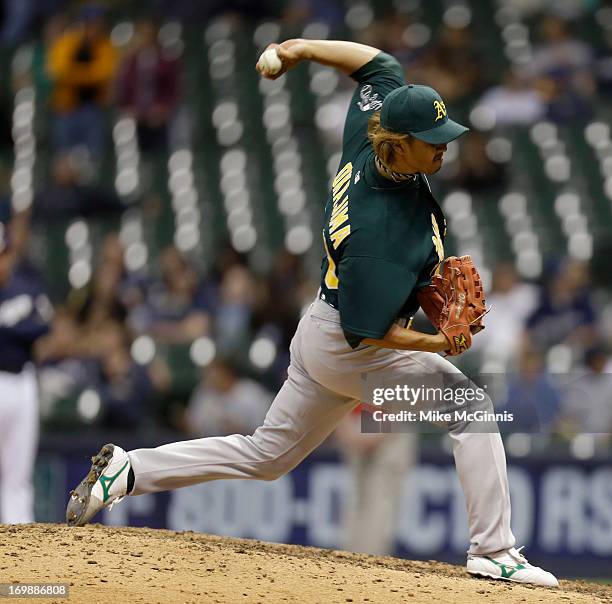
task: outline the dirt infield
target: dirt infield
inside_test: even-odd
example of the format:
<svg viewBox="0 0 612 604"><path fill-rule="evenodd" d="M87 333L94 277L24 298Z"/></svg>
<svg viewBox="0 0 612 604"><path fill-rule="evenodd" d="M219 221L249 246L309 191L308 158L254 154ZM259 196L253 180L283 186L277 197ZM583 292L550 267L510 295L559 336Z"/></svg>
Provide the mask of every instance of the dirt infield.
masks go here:
<svg viewBox="0 0 612 604"><path fill-rule="evenodd" d="M479 602L512 604L536 602L575 604L612 602L612 587L580 582L562 581L560 590L550 590L472 578L466 575L463 568L432 562L416 562L390 558L379 558L342 552L217 537L188 532L144 529L107 527L96 525L80 528L69 528L62 525L38 524L19 526L0 526L0 583L70 583L70 599L36 599L31 602L61 602L115 604L122 602L150 604L159 603L311 603L330 604L352 602L383 603L424 603L441 602L456 604Z"/></svg>

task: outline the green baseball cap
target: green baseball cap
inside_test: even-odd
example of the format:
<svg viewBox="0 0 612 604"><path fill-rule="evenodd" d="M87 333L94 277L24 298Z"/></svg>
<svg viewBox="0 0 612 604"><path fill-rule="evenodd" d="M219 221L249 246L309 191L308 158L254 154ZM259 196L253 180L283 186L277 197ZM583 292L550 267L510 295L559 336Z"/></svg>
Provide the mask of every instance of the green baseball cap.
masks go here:
<svg viewBox="0 0 612 604"><path fill-rule="evenodd" d="M396 133L409 134L418 139L431 144L446 144L457 138L470 129L448 118L446 107L439 94L433 89L427 86L410 84L395 89L385 97L381 110L380 123L383 128Z"/></svg>

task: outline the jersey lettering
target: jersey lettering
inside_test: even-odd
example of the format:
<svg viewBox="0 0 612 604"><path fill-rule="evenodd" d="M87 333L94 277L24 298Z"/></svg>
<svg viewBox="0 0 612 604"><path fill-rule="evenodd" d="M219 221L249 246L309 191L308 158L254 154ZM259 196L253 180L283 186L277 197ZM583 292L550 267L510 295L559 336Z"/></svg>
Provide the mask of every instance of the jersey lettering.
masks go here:
<svg viewBox="0 0 612 604"><path fill-rule="evenodd" d="M348 162L337 174L332 184L332 210L328 225L329 236L332 242L334 249L337 249L342 242L350 233L350 223L342 227L349 219L349 197L345 194L350 184L352 175L353 167L352 163Z"/></svg>
<svg viewBox="0 0 612 604"><path fill-rule="evenodd" d="M338 173L334 179L332 184L332 188L335 192L345 181L349 180L351 175L353 166L351 162L348 162Z"/></svg>
<svg viewBox="0 0 612 604"><path fill-rule="evenodd" d="M339 190L333 189L334 193L333 194L333 204L337 203L339 199L341 199L344 194L348 188L350 184L350 179L347 179L344 184Z"/></svg>
<svg viewBox="0 0 612 604"><path fill-rule="evenodd" d="M330 235L334 249L337 249L344 239L350 235L351 229L350 225L348 225Z"/></svg>
<svg viewBox="0 0 612 604"><path fill-rule="evenodd" d="M331 217L329 223L329 228L330 232L336 231L341 225L348 221L348 198L344 198L346 199L346 203L344 203L342 208Z"/></svg>
<svg viewBox="0 0 612 604"><path fill-rule="evenodd" d="M344 212L344 211L348 206L348 197L345 197L343 201L336 207L334 209L331 215L330 220L333 221L337 217L339 213Z"/></svg>

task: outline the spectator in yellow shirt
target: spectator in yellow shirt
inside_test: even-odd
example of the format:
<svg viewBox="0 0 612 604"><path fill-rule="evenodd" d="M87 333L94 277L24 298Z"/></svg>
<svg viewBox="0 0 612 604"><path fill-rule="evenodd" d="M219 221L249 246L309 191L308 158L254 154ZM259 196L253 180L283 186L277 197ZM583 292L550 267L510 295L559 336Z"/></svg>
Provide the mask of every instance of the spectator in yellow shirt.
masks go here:
<svg viewBox="0 0 612 604"><path fill-rule="evenodd" d="M50 49L47 67L53 86L51 103L54 116L54 137L56 147L61 150L68 150L78 145L86 145L93 159L99 159L102 155L106 130L106 119L105 110L110 100L110 96L116 65L116 54L107 31L102 6L90 5L82 9L79 22L65 31L55 42Z"/></svg>

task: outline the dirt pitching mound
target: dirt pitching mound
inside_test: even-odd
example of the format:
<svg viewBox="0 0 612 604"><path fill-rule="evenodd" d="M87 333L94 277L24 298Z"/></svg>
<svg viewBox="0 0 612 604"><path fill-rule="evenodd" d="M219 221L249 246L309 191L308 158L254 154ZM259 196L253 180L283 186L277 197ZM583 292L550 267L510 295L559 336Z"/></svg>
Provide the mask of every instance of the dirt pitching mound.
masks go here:
<svg viewBox="0 0 612 604"><path fill-rule="evenodd" d="M57 602L111 604L122 602L150 604L159 603L267 603L285 602L330 604L352 602L385 603L423 603L442 602L453 604L480 602L512 604L530 602L577 604L612 602L612 587L573 581L562 581L560 590L550 590L468 577L463 568L434 562L415 562L387 557L383 558L320 549L217 537L187 532L92 525L80 528L70 528L62 525L36 524L17 526L0 525L0 583L70 583L70 600L36 598L32 603Z"/></svg>

